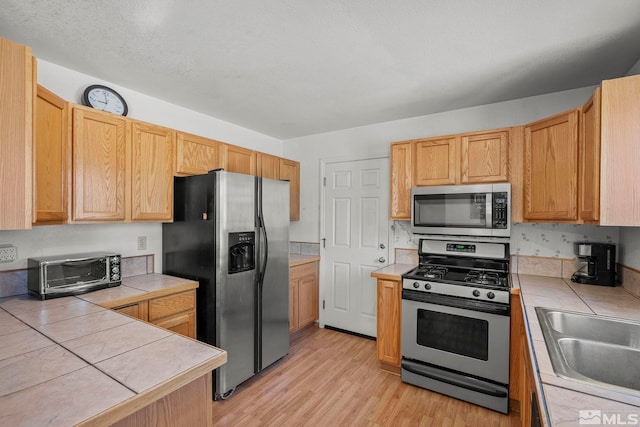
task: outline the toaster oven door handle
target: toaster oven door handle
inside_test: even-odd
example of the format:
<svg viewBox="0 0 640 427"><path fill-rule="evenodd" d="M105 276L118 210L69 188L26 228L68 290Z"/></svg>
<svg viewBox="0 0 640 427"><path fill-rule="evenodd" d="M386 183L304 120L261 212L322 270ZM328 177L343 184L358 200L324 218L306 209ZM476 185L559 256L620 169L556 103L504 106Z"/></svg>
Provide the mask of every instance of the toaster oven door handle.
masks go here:
<svg viewBox="0 0 640 427"><path fill-rule="evenodd" d="M60 264L60 265L65 266L77 266L92 265L90 264L97 262L95 261L97 260L94 259L90 260L80 260L66 261Z"/></svg>

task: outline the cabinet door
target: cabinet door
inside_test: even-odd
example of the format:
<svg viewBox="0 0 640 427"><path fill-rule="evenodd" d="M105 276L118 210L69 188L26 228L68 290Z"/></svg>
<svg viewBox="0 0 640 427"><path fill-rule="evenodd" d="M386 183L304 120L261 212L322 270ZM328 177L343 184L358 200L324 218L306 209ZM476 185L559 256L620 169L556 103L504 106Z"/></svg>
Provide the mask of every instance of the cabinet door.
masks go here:
<svg viewBox="0 0 640 427"><path fill-rule="evenodd" d="M0 92L2 99L0 108L0 229L29 229L34 219L32 209L33 197L33 119L35 88L35 69L31 48L0 38Z"/></svg>
<svg viewBox="0 0 640 427"><path fill-rule="evenodd" d="M390 219L407 220L411 219L411 193L413 169L412 160L412 141L392 143L390 149Z"/></svg>
<svg viewBox="0 0 640 427"><path fill-rule="evenodd" d="M599 221L600 205L600 162L601 134L600 119L601 89L597 88L594 94L581 109L579 148L579 187L580 219L589 222L595 222Z"/></svg>
<svg viewBox="0 0 640 427"><path fill-rule="evenodd" d="M182 132L177 132L176 139L176 173L180 175L191 175L204 174L211 170L225 167L222 161L223 155L222 151L224 144L221 142Z"/></svg>
<svg viewBox="0 0 640 427"><path fill-rule="evenodd" d="M289 328L289 332L293 332L299 328L298 319L298 280L290 280L289 287L289 321L290 325Z"/></svg>
<svg viewBox="0 0 640 427"><path fill-rule="evenodd" d="M263 153L257 153L257 164L258 176L265 178L273 179L277 180L280 179L279 175L279 157L273 156Z"/></svg>
<svg viewBox="0 0 640 427"><path fill-rule="evenodd" d="M379 361L396 367L400 367L401 355L400 339L401 333L401 283L397 281L378 279L377 284L377 349Z"/></svg>
<svg viewBox="0 0 640 427"><path fill-rule="evenodd" d="M414 147L413 165L414 169L414 185L419 186L438 185L455 184L457 176L458 152L459 139L456 137L448 137L444 138L435 138L424 140L416 140Z"/></svg>
<svg viewBox="0 0 640 427"><path fill-rule="evenodd" d="M225 154L225 171L240 173L251 175L256 175L256 153L252 150L228 144L225 144L224 148Z"/></svg>
<svg viewBox="0 0 640 427"><path fill-rule="evenodd" d="M522 396L522 384L524 379L521 375L523 361L522 354L523 339L526 340L524 336L523 316L521 306L519 294L511 294L511 301L510 334L510 351L509 362L510 366L509 375L509 393L510 399L520 400ZM521 408L524 402L520 402ZM523 344L526 346L526 342Z"/></svg>
<svg viewBox="0 0 640 427"><path fill-rule="evenodd" d="M573 221L577 220L577 169L578 147L578 110L572 110L533 123L525 127L525 168L524 191L524 217L528 220L546 220Z"/></svg>
<svg viewBox="0 0 640 427"><path fill-rule="evenodd" d="M640 226L640 220L640 154L638 136L640 132L640 74L627 77L602 81L601 124L601 154L600 225L615 226Z"/></svg>
<svg viewBox="0 0 640 427"><path fill-rule="evenodd" d="M170 221L173 217L173 179L175 135L172 130L155 125L133 121L132 126L131 219L135 221Z"/></svg>
<svg viewBox="0 0 640 427"><path fill-rule="evenodd" d="M34 150L36 159L34 176L35 188L35 224L61 224L67 222L69 213L69 202L71 162L71 152L69 103L41 86L38 86L35 117L36 127Z"/></svg>
<svg viewBox="0 0 640 427"><path fill-rule="evenodd" d="M279 161L280 165L279 170L279 180L286 180L290 182L290 220L299 220L300 214L300 163L295 161L281 158Z"/></svg>
<svg viewBox="0 0 640 427"><path fill-rule="evenodd" d="M80 221L123 221L125 217L126 165L126 155L128 140L128 121L123 117L83 107L74 107L73 116L73 196L73 219Z"/></svg>
<svg viewBox="0 0 640 427"><path fill-rule="evenodd" d="M308 276L299 280L298 285L298 326L303 327L314 322L317 318L316 314L317 312L318 299L317 292L317 276Z"/></svg>
<svg viewBox="0 0 640 427"><path fill-rule="evenodd" d="M508 178L508 151L509 131L506 130L497 132L462 135L461 140L461 182L465 184L470 183L506 182Z"/></svg>

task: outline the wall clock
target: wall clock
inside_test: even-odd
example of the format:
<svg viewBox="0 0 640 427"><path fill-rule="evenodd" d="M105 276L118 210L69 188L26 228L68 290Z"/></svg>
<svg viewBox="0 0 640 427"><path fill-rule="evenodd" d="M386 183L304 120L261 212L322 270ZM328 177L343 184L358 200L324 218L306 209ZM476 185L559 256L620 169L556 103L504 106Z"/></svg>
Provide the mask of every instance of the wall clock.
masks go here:
<svg viewBox="0 0 640 427"><path fill-rule="evenodd" d="M82 103L87 106L100 110L124 116L126 116L128 112L128 107L123 97L116 91L106 86L100 85L90 85L84 91L82 97Z"/></svg>

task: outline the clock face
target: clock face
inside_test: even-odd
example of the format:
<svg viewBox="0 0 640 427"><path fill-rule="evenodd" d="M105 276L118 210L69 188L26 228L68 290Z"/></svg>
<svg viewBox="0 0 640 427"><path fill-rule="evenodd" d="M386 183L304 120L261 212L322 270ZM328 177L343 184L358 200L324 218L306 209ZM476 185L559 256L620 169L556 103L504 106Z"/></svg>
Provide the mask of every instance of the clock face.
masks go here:
<svg viewBox="0 0 640 427"><path fill-rule="evenodd" d="M83 98L85 104L99 110L125 116L128 110L126 103L122 97L114 91L104 86L94 85L86 89Z"/></svg>

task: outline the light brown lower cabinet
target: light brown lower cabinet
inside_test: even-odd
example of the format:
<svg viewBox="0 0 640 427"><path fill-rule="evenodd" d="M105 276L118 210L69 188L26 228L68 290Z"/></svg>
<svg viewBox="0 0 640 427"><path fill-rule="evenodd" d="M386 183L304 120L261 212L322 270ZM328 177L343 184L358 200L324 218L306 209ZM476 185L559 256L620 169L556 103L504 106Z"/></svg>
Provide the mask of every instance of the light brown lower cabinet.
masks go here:
<svg viewBox="0 0 640 427"><path fill-rule="evenodd" d="M527 342L524 318L521 307L519 294L513 294L511 300L511 336L510 359L510 390L511 410L519 410L520 415L521 426L530 426L532 417L535 415L532 409L535 401L537 405L537 399L533 367Z"/></svg>
<svg viewBox="0 0 640 427"><path fill-rule="evenodd" d="M377 277L377 355L380 369L398 374L400 373L401 361L402 357L401 350L402 322L402 279L394 280L386 276L385 278Z"/></svg>
<svg viewBox="0 0 640 427"><path fill-rule="evenodd" d="M185 427L198 426L213 426L213 414L211 410L212 392L212 375L209 373L185 385L175 391L127 416L114 423L107 419L102 424L96 423L90 425L110 425L114 427L157 426Z"/></svg>
<svg viewBox="0 0 640 427"><path fill-rule="evenodd" d="M140 301L133 303L116 307L112 309L118 312L153 324L191 338L196 338L196 290L189 290L174 294Z"/></svg>
<svg viewBox="0 0 640 427"><path fill-rule="evenodd" d="M377 355L382 368L392 367L394 372L399 372L401 360L401 299L402 285L401 281L389 280L378 278L377 283Z"/></svg>
<svg viewBox="0 0 640 427"><path fill-rule="evenodd" d="M290 268L289 303L289 322L290 324L289 331L294 332L314 322L318 319L319 306L318 297L318 261L313 262L296 266Z"/></svg>

